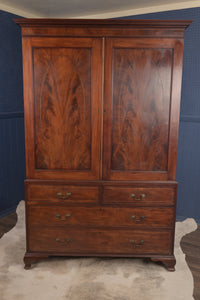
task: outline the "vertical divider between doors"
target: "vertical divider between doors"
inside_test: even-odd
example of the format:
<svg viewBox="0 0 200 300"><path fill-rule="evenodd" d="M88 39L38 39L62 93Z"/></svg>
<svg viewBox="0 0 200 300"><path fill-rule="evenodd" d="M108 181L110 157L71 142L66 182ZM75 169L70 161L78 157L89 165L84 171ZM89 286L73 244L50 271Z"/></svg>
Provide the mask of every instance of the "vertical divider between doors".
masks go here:
<svg viewBox="0 0 200 300"><path fill-rule="evenodd" d="M104 67L105 63L104 59L105 57L105 37L103 37L102 40L102 74L101 73L102 78L102 82L101 103L101 113L100 111L101 117L100 122L101 122L100 126L101 126L100 148L100 171L99 178L101 181L103 174L103 139L104 133L103 128L104 114L103 116L104 104L104 91L105 77L104 73L105 69Z"/></svg>
<svg viewBox="0 0 200 300"><path fill-rule="evenodd" d="M103 116L103 178L104 180L108 180L110 179L111 165L111 119L112 110L111 112L112 102L112 49L112 38L106 36L105 41L105 60L104 64L105 64L104 72L106 80L104 83L105 83L104 88L104 95Z"/></svg>

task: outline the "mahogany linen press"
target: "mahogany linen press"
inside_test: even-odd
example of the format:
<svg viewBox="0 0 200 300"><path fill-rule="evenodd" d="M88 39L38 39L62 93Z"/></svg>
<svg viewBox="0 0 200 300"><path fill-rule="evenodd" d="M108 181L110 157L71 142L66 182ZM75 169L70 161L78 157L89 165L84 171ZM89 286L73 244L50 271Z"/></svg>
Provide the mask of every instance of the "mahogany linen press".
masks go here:
<svg viewBox="0 0 200 300"><path fill-rule="evenodd" d="M184 30L192 21L148 20L110 20L16 19L15 22L21 26L23 50L23 71L26 151L26 175L25 186L27 250L24 259L26 269L30 268L32 263L51 256L148 257L155 261L162 261L169 271L174 271L175 261L173 250L177 192L176 169L183 53Z"/></svg>

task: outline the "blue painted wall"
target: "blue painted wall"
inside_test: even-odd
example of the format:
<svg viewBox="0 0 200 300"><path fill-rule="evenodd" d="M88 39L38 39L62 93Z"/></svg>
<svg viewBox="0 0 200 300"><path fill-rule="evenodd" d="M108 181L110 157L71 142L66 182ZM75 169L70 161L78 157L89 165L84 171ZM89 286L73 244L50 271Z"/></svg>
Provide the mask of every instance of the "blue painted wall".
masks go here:
<svg viewBox="0 0 200 300"><path fill-rule="evenodd" d="M191 26L186 30L185 35L184 55L183 64L182 90L181 103L180 128L179 133L178 159L177 166L177 179L179 183L178 188L177 219L185 219L185 217L194 217L200 224L200 141L200 8L193 8L189 9L177 10L133 16L122 17L125 19L175 19L194 20Z"/></svg>
<svg viewBox="0 0 200 300"><path fill-rule="evenodd" d="M4 215L14 210L19 201L24 198L23 185L25 174L25 159L24 142L23 97L22 74L21 38L20 28L11 20L15 17L19 17L12 14L0 11L0 216Z"/></svg>
<svg viewBox="0 0 200 300"><path fill-rule="evenodd" d="M1 43L0 50L0 215L5 214L14 209L19 201L24 198L23 185L25 174L24 131L23 120L22 70L21 45L20 29L12 20L15 15L0 11L0 39ZM187 9L149 14L137 16L129 16L125 18L142 19L190 19L194 20L193 24L186 30L185 39L183 73L181 107L180 127L178 157L177 172L177 179L179 183L178 196L177 218L182 219L186 217L193 217L200 222L200 201L199 197L200 173L200 77L200 8Z"/></svg>

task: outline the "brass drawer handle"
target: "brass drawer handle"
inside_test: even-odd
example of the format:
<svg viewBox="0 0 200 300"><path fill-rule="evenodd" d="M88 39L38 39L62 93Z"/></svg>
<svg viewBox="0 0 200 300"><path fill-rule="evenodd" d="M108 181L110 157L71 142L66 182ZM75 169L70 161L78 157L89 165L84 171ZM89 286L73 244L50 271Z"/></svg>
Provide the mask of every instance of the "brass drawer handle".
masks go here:
<svg viewBox="0 0 200 300"><path fill-rule="evenodd" d="M130 240L130 242L133 246L134 247L139 247L143 245L144 244L144 240L140 240L140 241L137 245L136 242L134 240Z"/></svg>
<svg viewBox="0 0 200 300"><path fill-rule="evenodd" d="M133 200L139 201L145 198L146 196L146 194L142 193L141 195L140 193L139 199L138 197L137 199L135 194L134 194L129 195L133 198L135 199Z"/></svg>
<svg viewBox="0 0 200 300"><path fill-rule="evenodd" d="M131 215L131 219L132 219L136 222L138 223L143 221L146 217L144 215L139 217L139 220L138 218L137 220L135 215Z"/></svg>
<svg viewBox="0 0 200 300"><path fill-rule="evenodd" d="M62 241L58 238L56 238L56 242L61 243L66 243L64 242L68 243L72 240L70 238L66 238L66 239Z"/></svg>
<svg viewBox="0 0 200 300"><path fill-rule="evenodd" d="M66 214L64 218L62 218L60 214L56 214L56 216L55 214L56 218L60 219L61 221L65 221L67 219L71 216L70 214Z"/></svg>
<svg viewBox="0 0 200 300"><path fill-rule="evenodd" d="M71 192L67 192L65 197L65 195L64 195L60 192L58 192L57 195L59 199L68 199L71 195L72 193Z"/></svg>

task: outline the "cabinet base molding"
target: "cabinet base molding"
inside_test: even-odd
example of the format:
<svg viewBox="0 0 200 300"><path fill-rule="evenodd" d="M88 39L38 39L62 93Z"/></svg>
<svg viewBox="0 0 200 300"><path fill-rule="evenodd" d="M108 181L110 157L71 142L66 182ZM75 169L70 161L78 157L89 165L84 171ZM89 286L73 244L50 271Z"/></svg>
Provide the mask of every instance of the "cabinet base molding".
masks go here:
<svg viewBox="0 0 200 300"><path fill-rule="evenodd" d="M32 264L33 264L39 261L40 260L44 260L48 258L49 256L50 255L46 255L43 253L36 253L26 252L24 258L24 269L27 270L31 269Z"/></svg>
<svg viewBox="0 0 200 300"><path fill-rule="evenodd" d="M46 253L48 254L37 252L26 252L24 258L24 269L27 270L31 269L32 265L42 260L42 261L51 257L60 257L58 256L67 257L89 257L99 257L114 258L142 258L150 260L154 262L162 262L168 271L175 271L175 268L176 260L174 255L163 256L155 255L149 256L151 255L141 255L121 254L109 254L111 255L105 254L96 254L92 253L81 255L79 254L81 253L74 253L69 255L64 253Z"/></svg>
<svg viewBox="0 0 200 300"><path fill-rule="evenodd" d="M151 257L151 260L154 262L162 262L168 271L175 271L175 267L176 261L175 257L173 255L169 257Z"/></svg>

